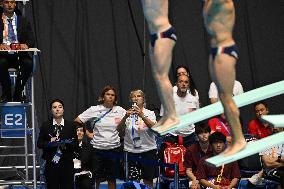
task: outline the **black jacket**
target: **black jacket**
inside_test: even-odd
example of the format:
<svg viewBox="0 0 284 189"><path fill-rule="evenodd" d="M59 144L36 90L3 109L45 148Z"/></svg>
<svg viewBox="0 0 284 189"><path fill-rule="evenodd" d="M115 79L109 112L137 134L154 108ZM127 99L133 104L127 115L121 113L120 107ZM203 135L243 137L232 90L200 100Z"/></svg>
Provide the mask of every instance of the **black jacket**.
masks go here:
<svg viewBox="0 0 284 189"><path fill-rule="evenodd" d="M57 150L57 146L48 146L49 142L50 142L51 136L55 136L54 133L55 127L52 123L52 119L51 121L44 122L41 127L37 143L37 147L43 150L43 153L42 158L48 161L52 160ZM72 160L72 162L75 156L74 151L76 151L78 147L78 142L76 132L76 126L75 122L64 120L64 125L61 132L59 137L61 140L70 139L74 139L74 141L70 144L66 144L66 148L65 149L61 147L60 148L63 154L61 158L64 159Z"/></svg>

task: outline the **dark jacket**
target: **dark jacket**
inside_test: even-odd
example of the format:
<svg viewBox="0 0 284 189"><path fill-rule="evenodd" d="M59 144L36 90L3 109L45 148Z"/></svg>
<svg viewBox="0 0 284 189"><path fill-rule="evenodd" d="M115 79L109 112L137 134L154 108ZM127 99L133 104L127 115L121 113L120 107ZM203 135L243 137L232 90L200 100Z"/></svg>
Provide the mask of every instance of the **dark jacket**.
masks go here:
<svg viewBox="0 0 284 189"><path fill-rule="evenodd" d="M57 146L52 146L48 145L52 136L55 136L54 132L55 128L56 127L52 124L52 120L49 121L45 122L44 122L41 127L37 143L37 147L43 150L43 153L42 158L48 161L52 160L57 150ZM60 148L63 154L61 158L64 160L65 159L70 161L71 160L73 161L74 156L75 157L74 151L76 151L78 147L78 142L76 132L76 126L75 122L64 120L64 125L61 132L59 137L61 140L70 139L74 139L74 141L70 144L65 144L66 148L65 149L61 147Z"/></svg>
<svg viewBox="0 0 284 189"><path fill-rule="evenodd" d="M81 160L81 170L79 171L84 170L91 170L91 152L92 146L89 141L84 141L83 139L82 144L75 152L76 158L80 160Z"/></svg>

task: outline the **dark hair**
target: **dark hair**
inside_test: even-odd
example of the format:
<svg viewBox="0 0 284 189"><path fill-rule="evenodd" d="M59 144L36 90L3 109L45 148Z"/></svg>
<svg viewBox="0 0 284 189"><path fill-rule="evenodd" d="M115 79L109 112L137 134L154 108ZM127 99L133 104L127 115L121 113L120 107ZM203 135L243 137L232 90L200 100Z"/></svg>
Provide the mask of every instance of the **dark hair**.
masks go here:
<svg viewBox="0 0 284 189"><path fill-rule="evenodd" d="M193 96L196 96L196 86L192 76L188 67L184 65L181 65L177 66L175 70L176 82L177 82L179 75L177 73L178 69L183 68L187 71L188 74L187 75L189 78L189 90Z"/></svg>
<svg viewBox="0 0 284 189"><path fill-rule="evenodd" d="M195 134L197 135L203 133L210 133L211 132L211 128L204 122L200 122L196 124L195 125Z"/></svg>
<svg viewBox="0 0 284 189"><path fill-rule="evenodd" d="M219 141L226 143L226 136L220 132L216 132L212 133L209 137L209 143L212 144Z"/></svg>
<svg viewBox="0 0 284 189"><path fill-rule="evenodd" d="M110 85L106 85L103 89L98 99L98 102L101 104L105 103L104 102L104 96L107 91L112 90L113 90L115 94L115 98L114 105L118 104L117 103L118 95L116 88Z"/></svg>
<svg viewBox="0 0 284 189"><path fill-rule="evenodd" d="M86 133L86 130L84 126L82 125L84 124L76 124L76 130L79 128L83 128L83 132Z"/></svg>
<svg viewBox="0 0 284 189"><path fill-rule="evenodd" d="M254 104L254 109L255 109L257 105L262 104L267 108L268 108L267 103L264 101L259 101Z"/></svg>
<svg viewBox="0 0 284 189"><path fill-rule="evenodd" d="M183 68L185 69L188 74L188 77L190 72L188 67L183 65L178 65L180 66L177 66L175 70L175 74L176 78L179 76L178 73L178 69Z"/></svg>
<svg viewBox="0 0 284 189"><path fill-rule="evenodd" d="M62 100L58 99L53 99L50 103L50 111L52 108L53 103L57 102L60 103L63 107L64 109L64 104Z"/></svg>

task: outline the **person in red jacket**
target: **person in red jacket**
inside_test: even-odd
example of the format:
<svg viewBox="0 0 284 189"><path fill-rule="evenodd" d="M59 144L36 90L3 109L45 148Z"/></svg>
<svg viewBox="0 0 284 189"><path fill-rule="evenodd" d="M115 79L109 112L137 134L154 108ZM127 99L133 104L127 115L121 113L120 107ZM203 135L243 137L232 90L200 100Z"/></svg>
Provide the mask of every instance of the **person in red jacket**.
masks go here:
<svg viewBox="0 0 284 189"><path fill-rule="evenodd" d="M272 134L272 130L269 124L270 123L265 122L260 119L262 115L267 115L269 112L269 110L266 103L263 101L259 101L261 102L257 102L254 106L255 114L256 114L256 118L250 121L247 131L249 134L254 135L261 139L262 138L266 137Z"/></svg>
<svg viewBox="0 0 284 189"><path fill-rule="evenodd" d="M208 124L211 129L211 134L218 131L225 135L226 137L227 142L230 143L232 142L232 134L231 129L228 122L227 121L225 116L224 113L220 115L212 118L208 120Z"/></svg>

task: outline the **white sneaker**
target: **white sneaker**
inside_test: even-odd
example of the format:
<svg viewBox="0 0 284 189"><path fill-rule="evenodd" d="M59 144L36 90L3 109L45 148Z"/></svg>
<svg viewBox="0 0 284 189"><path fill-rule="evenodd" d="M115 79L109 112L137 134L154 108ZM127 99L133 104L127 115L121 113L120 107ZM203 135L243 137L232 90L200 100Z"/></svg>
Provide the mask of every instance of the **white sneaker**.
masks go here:
<svg viewBox="0 0 284 189"><path fill-rule="evenodd" d="M258 185L262 183L262 178L257 174L253 175L251 178L247 179L254 185Z"/></svg>

